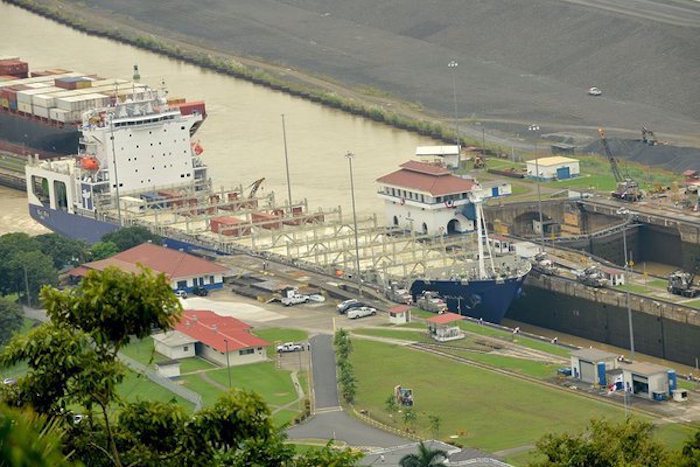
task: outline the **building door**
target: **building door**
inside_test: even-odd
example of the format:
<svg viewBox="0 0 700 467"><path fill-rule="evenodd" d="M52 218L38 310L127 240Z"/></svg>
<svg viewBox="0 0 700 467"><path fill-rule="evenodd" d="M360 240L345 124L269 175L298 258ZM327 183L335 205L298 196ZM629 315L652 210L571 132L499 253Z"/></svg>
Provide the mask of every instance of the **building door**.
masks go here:
<svg viewBox="0 0 700 467"><path fill-rule="evenodd" d="M581 360L579 361L581 373L581 381L588 383L594 383L596 376L595 367L593 363Z"/></svg>
<svg viewBox="0 0 700 467"><path fill-rule="evenodd" d="M428 227L426 223L424 223L426 222L422 223L422 230L423 234L428 234Z"/></svg>
<svg viewBox="0 0 700 467"><path fill-rule="evenodd" d="M399 224L398 218L397 216L393 216L393 224L394 226L398 226Z"/></svg>
<svg viewBox="0 0 700 467"><path fill-rule="evenodd" d="M491 193L493 197L497 197L499 195L498 188L499 187L492 187L492 193Z"/></svg>
<svg viewBox="0 0 700 467"><path fill-rule="evenodd" d="M448 222L447 227L447 233L448 235L462 232L460 223L457 219L453 219Z"/></svg>
<svg viewBox="0 0 700 467"><path fill-rule="evenodd" d="M559 180L562 180L567 179L571 177L570 173L570 169L568 166L566 167L557 168L556 175Z"/></svg>

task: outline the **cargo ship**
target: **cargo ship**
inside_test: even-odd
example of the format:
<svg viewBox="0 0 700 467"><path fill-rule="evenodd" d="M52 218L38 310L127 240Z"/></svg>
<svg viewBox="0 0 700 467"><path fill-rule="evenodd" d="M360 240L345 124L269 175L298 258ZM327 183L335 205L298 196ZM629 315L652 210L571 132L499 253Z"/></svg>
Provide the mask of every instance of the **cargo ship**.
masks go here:
<svg viewBox="0 0 700 467"><path fill-rule="evenodd" d="M102 78L98 76L60 69L51 69L30 72L28 64L16 57L0 58L0 148L12 153L38 155L43 158L56 157L78 153L80 134L79 129L83 112L119 101L143 97L147 87L135 81ZM182 114L198 113L206 119L206 109L203 101L187 102L183 99L171 98L169 104L179 108ZM196 124L192 129L192 134L199 128ZM135 66L135 78L139 69Z"/></svg>
<svg viewBox="0 0 700 467"><path fill-rule="evenodd" d="M247 187L213 190L201 145L191 137L192 129L201 123L204 116L197 112L182 114L181 108L168 102L164 91L145 88L143 92L123 101L115 99L106 106L82 112L80 127L80 151L74 156L45 160L33 156L25 167L30 216L47 228L69 237L93 243L121 226L140 225L163 237L165 246L185 250L205 250L219 254L246 253L287 263L293 266L352 279L358 277L378 290L390 281L411 280L410 291L437 290L464 313L498 323L516 295L531 265L513 256L491 257L483 251L483 236L465 235L415 235L399 227L377 225L376 217L347 223L340 209L312 212L305 201L278 203L272 192L259 196L258 190L264 179L257 180ZM348 245L358 224L363 230L353 235L364 243L355 245L364 258L355 263Z"/></svg>

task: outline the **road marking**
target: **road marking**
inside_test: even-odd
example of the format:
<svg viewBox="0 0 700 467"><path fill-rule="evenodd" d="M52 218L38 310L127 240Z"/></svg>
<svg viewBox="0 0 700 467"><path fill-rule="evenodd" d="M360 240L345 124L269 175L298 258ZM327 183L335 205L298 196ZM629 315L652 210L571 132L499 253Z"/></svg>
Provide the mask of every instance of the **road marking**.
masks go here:
<svg viewBox="0 0 700 467"><path fill-rule="evenodd" d="M335 406L331 407L318 408L315 410L315 414L325 413L336 412L342 412L343 408L340 406Z"/></svg>

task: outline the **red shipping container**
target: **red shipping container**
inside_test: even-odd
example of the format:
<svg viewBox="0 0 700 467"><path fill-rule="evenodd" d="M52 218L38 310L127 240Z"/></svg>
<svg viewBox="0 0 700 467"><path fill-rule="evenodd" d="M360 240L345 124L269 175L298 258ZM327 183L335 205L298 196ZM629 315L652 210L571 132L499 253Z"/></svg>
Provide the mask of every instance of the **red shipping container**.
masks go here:
<svg viewBox="0 0 700 467"><path fill-rule="evenodd" d="M227 216L221 216L210 219L210 226L212 232L227 236L241 236L250 234L250 228L247 226L239 226L244 222L238 218Z"/></svg>
<svg viewBox="0 0 700 467"><path fill-rule="evenodd" d="M181 115L188 115L196 113L201 114L205 119L207 115L206 112L205 101L191 101L193 102L177 103L173 104L172 107L179 108Z"/></svg>
<svg viewBox="0 0 700 467"><path fill-rule="evenodd" d="M9 75L14 76L18 78L27 78L28 74L28 63L24 62L20 60L0 60L0 75Z"/></svg>
<svg viewBox="0 0 700 467"><path fill-rule="evenodd" d="M261 212L252 212L251 215L252 222L259 225L261 227L268 230L279 229L281 228L281 224L280 217L275 215Z"/></svg>

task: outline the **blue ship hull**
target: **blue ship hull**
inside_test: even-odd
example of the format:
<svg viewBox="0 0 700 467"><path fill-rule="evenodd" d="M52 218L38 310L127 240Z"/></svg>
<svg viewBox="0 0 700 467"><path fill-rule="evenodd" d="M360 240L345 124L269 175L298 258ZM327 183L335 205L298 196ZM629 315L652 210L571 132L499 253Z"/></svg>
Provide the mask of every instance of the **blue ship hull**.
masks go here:
<svg viewBox="0 0 700 467"><path fill-rule="evenodd" d="M433 291L438 293L446 302L450 311L456 311L460 314L494 323L500 323L512 302L522 294L522 286L526 275L498 281L491 279L487 280L471 281L462 283L457 281L445 280L426 281L422 280L415 280L411 286L410 291L415 301L423 291Z"/></svg>

